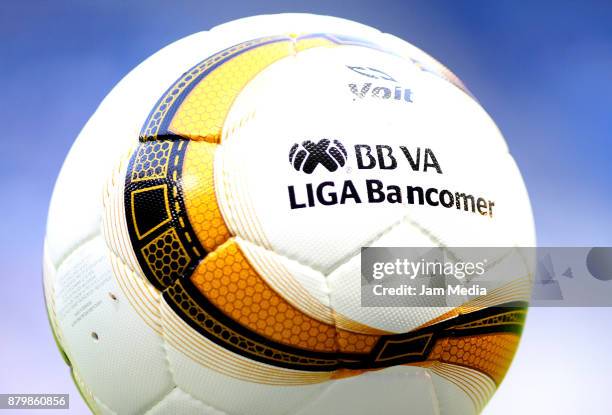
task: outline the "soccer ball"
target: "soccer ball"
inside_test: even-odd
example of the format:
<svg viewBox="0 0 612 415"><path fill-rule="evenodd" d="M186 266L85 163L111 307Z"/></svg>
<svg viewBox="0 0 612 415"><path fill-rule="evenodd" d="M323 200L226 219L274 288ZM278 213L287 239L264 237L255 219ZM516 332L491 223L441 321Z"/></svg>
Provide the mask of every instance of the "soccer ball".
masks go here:
<svg viewBox="0 0 612 415"><path fill-rule="evenodd" d="M366 246L534 246L534 233L529 201L521 176L497 127L457 77L427 54L399 39L366 26L338 18L299 14L243 18L177 41L140 64L112 90L83 129L63 165L51 200L44 251L44 286L49 319L59 347L70 366L75 383L93 412L105 414L388 414L472 414L480 411L501 382L517 347L526 309L517 307L507 319L514 329L482 328L506 302L527 300L529 279L517 272L491 299L452 307L361 307L359 248ZM452 334L448 328L460 315L474 329ZM413 340L424 331L430 335L428 345L415 349Z"/></svg>

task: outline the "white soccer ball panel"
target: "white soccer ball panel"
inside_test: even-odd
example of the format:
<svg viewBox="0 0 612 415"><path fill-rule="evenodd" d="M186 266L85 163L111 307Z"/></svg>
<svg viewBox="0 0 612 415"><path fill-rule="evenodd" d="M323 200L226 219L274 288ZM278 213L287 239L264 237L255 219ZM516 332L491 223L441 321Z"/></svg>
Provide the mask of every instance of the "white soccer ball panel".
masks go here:
<svg viewBox="0 0 612 415"><path fill-rule="evenodd" d="M195 362L171 345L167 347L168 359L170 363L176 385L193 397L208 405L231 414L272 415L291 413L303 404L319 394L326 387L326 383L298 386L282 386L251 382L228 376L207 368Z"/></svg>
<svg viewBox="0 0 612 415"><path fill-rule="evenodd" d="M211 407L194 398L179 388L176 387L160 401L153 406L150 410L146 412L146 415L164 415L168 414L177 415L190 415L194 414L207 415L226 415L226 413L217 409Z"/></svg>
<svg viewBox="0 0 612 415"><path fill-rule="evenodd" d="M405 333L418 327L450 310L450 307L430 307L433 300L421 296L409 297L386 298L385 303L391 305L387 307L361 307L361 256L356 255L333 271L328 277L332 308L339 313L363 324L377 329L393 333ZM406 221L401 221L371 245L380 247L395 246L412 246L417 247L436 246L423 232Z"/></svg>
<svg viewBox="0 0 612 415"><path fill-rule="evenodd" d="M413 367L396 367L380 371L372 372L356 377L334 381L321 395L298 411L296 415L340 414L363 415L379 414L390 415L416 414L423 415L439 415L435 393L432 386L429 373L425 369Z"/></svg>
<svg viewBox="0 0 612 415"><path fill-rule="evenodd" d="M142 413L154 402L168 393L174 386L167 362L163 345L164 340L156 333L136 314L113 276L107 248L102 237L98 236L78 247L60 266L57 271L55 287L55 306L64 349L90 393L115 412L129 414Z"/></svg>
<svg viewBox="0 0 612 415"><path fill-rule="evenodd" d="M441 369L435 368L429 372L432 386L437 402L440 415L452 415L475 414L480 413L483 407L491 396L495 391L495 384L487 377L478 372L459 367L455 368L450 366Z"/></svg>
<svg viewBox="0 0 612 415"><path fill-rule="evenodd" d="M521 177L507 151L503 138L484 110L469 96L452 84L420 69L409 61L374 50L353 46L307 50L274 63L251 81L237 99L226 121L224 138L215 167L217 195L229 227L238 235L327 274L394 223L408 216L448 245L481 246L508 246L533 241L530 211ZM403 187L407 185L445 189L485 200L484 215L459 209L445 209L406 203L390 204L355 203L350 199L343 205L323 206L321 201L315 199L313 208L309 204L308 184L329 180L337 183L323 192L329 198L341 198L342 182L354 182L361 199L365 199L364 183L368 178ZM287 160L287 153L292 146L305 140L317 141L325 138L339 141L348 151L346 165L331 173L320 166L311 174L293 170ZM363 157L378 156L376 145L392 146L398 169L380 169L380 162L372 169L361 169L355 162L359 145L369 145L369 153L360 152ZM398 82L380 81L378 87L369 79L347 68L357 62L363 67L373 66L394 78ZM406 147L415 159L420 151L423 164L427 150L438 163L440 169L422 165L414 172L399 147ZM374 88L386 88L394 97L386 100L373 95ZM412 102L406 102L401 92L409 88ZM395 99L396 87L401 99ZM335 232L327 232L331 223ZM318 237L326 231L329 237Z"/></svg>

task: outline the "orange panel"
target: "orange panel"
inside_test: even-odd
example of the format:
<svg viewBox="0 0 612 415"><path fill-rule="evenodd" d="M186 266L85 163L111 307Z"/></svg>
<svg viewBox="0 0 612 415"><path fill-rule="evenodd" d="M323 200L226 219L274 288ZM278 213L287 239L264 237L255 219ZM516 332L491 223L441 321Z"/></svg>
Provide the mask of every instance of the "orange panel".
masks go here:
<svg viewBox="0 0 612 415"><path fill-rule="evenodd" d="M237 322L255 332L275 341L303 349L329 352L337 350L337 344L346 351L359 352L368 351L377 340L378 336L358 334L336 329L334 325L324 323L310 317L294 307L273 290L251 266L235 241L232 238L207 256L196 269L191 279L198 290L227 315Z"/></svg>
<svg viewBox="0 0 612 415"><path fill-rule="evenodd" d="M214 185L214 156L217 145L204 142L189 142L187 148L183 166L182 183L183 197L189 220L202 246L209 252L230 238L230 234L218 206Z"/></svg>

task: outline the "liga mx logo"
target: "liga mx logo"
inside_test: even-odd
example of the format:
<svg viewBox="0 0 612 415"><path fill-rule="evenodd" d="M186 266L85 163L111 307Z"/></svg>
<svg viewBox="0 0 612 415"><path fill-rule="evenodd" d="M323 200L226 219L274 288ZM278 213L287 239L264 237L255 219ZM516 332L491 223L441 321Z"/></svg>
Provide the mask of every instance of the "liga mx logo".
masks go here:
<svg viewBox="0 0 612 415"><path fill-rule="evenodd" d="M296 171L301 171L307 174L311 174L316 169L318 165L321 165L330 172L336 171L339 167L343 167L346 163L347 159L347 152L343 144L337 140L321 139L316 143L311 140L306 140L299 144L297 143L292 146L289 153L289 162Z"/></svg>

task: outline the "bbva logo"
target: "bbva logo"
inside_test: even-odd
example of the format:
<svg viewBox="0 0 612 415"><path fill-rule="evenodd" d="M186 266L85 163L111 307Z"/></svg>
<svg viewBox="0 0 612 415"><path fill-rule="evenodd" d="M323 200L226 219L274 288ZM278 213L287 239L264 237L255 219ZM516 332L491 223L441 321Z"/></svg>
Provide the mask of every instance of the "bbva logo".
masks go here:
<svg viewBox="0 0 612 415"><path fill-rule="evenodd" d="M347 159L347 151L343 144L337 140L322 139L317 142L310 140L306 140L301 143L297 143L292 146L289 153L289 161L295 170L310 174L316 169L318 165L321 165L330 172L336 171L339 167L343 167L346 163Z"/></svg>
<svg viewBox="0 0 612 415"><path fill-rule="evenodd" d="M438 174L442 174L442 170L432 148L409 148L404 145L393 146L385 144L355 144L354 149L356 166L357 170L371 170L377 168L381 170L393 170L400 167L402 163L415 172L426 172L431 169L435 170ZM311 174L320 164L330 172L336 171L347 164L348 153L345 147L339 140L322 139L317 142L309 140L294 144L289 151L289 162L296 171Z"/></svg>

